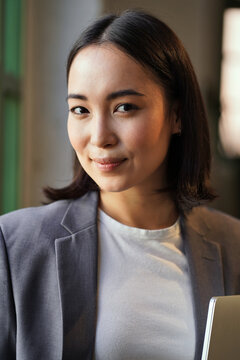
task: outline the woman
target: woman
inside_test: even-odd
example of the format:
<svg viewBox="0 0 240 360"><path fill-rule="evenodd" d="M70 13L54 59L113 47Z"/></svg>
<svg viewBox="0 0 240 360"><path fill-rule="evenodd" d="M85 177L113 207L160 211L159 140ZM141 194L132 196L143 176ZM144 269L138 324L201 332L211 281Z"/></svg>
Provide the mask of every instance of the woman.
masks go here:
<svg viewBox="0 0 240 360"><path fill-rule="evenodd" d="M240 224L238 220L200 205L215 198L209 184L210 164L209 134L206 117L197 81L187 54L177 37L164 23L145 13L127 10L121 16L107 15L93 23L82 35L70 52L67 67L69 112L68 129L70 141L76 153L74 182L62 190L45 189L47 196L53 203L41 207L21 210L1 217L1 316L0 359L122 359L200 359L209 298L213 296L239 293Z"/></svg>

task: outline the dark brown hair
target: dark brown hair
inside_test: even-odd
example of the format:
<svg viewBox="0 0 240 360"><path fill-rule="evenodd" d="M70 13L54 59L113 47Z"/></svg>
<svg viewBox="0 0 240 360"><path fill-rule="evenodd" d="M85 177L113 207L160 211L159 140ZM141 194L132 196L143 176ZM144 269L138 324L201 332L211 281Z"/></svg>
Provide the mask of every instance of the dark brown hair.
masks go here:
<svg viewBox="0 0 240 360"><path fill-rule="evenodd" d="M104 16L93 23L84 31L71 50L67 62L67 78L74 58L80 50L92 44L112 43L151 71L164 90L168 105L178 104L178 116L181 122L181 136L172 135L168 155L167 175L169 187L173 189L178 207L183 210L189 209L206 201L212 200L215 196L209 184L210 168L211 159L209 133L207 120L202 98L196 76L187 52L174 32L163 22L149 14L141 11L127 10L118 16L113 14ZM75 156L74 177L71 184L61 189L48 188L44 189L45 194L51 201L63 199L80 197L89 190L98 190L98 186L83 169Z"/></svg>

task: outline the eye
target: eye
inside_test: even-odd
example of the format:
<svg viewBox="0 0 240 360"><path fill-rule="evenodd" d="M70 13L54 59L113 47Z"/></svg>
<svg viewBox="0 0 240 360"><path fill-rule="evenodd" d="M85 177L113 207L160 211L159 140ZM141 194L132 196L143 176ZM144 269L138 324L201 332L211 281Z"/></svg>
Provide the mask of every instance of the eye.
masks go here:
<svg viewBox="0 0 240 360"><path fill-rule="evenodd" d="M70 109L70 110L73 114L80 115L87 113L89 113L88 109L82 106L77 106Z"/></svg>
<svg viewBox="0 0 240 360"><path fill-rule="evenodd" d="M139 107L135 105L130 103L126 103L122 104L121 103L118 107L117 105L116 111L124 113L124 112L128 112L133 110L137 110L138 108Z"/></svg>

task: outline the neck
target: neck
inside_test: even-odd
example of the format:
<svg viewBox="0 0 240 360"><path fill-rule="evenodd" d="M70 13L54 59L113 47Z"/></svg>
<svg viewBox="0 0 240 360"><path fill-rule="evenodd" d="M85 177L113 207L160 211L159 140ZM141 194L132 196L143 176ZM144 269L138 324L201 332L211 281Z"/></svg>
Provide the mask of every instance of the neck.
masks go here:
<svg viewBox="0 0 240 360"><path fill-rule="evenodd" d="M177 219L178 214L172 194L168 192L141 194L137 192L127 190L122 192L108 192L100 191L100 208L111 217L124 224L129 226L147 229L159 229L168 227L174 224Z"/></svg>

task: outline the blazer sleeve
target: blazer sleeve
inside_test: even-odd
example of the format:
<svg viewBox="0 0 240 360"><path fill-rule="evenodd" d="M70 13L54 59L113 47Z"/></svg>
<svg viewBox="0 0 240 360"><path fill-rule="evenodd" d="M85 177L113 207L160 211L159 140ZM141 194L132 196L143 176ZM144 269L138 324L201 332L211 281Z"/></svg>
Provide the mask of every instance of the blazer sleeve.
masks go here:
<svg viewBox="0 0 240 360"><path fill-rule="evenodd" d="M16 319L14 302L12 286L11 282L10 269L8 259L7 251L2 231L0 226L0 360L12 360L16 358Z"/></svg>

